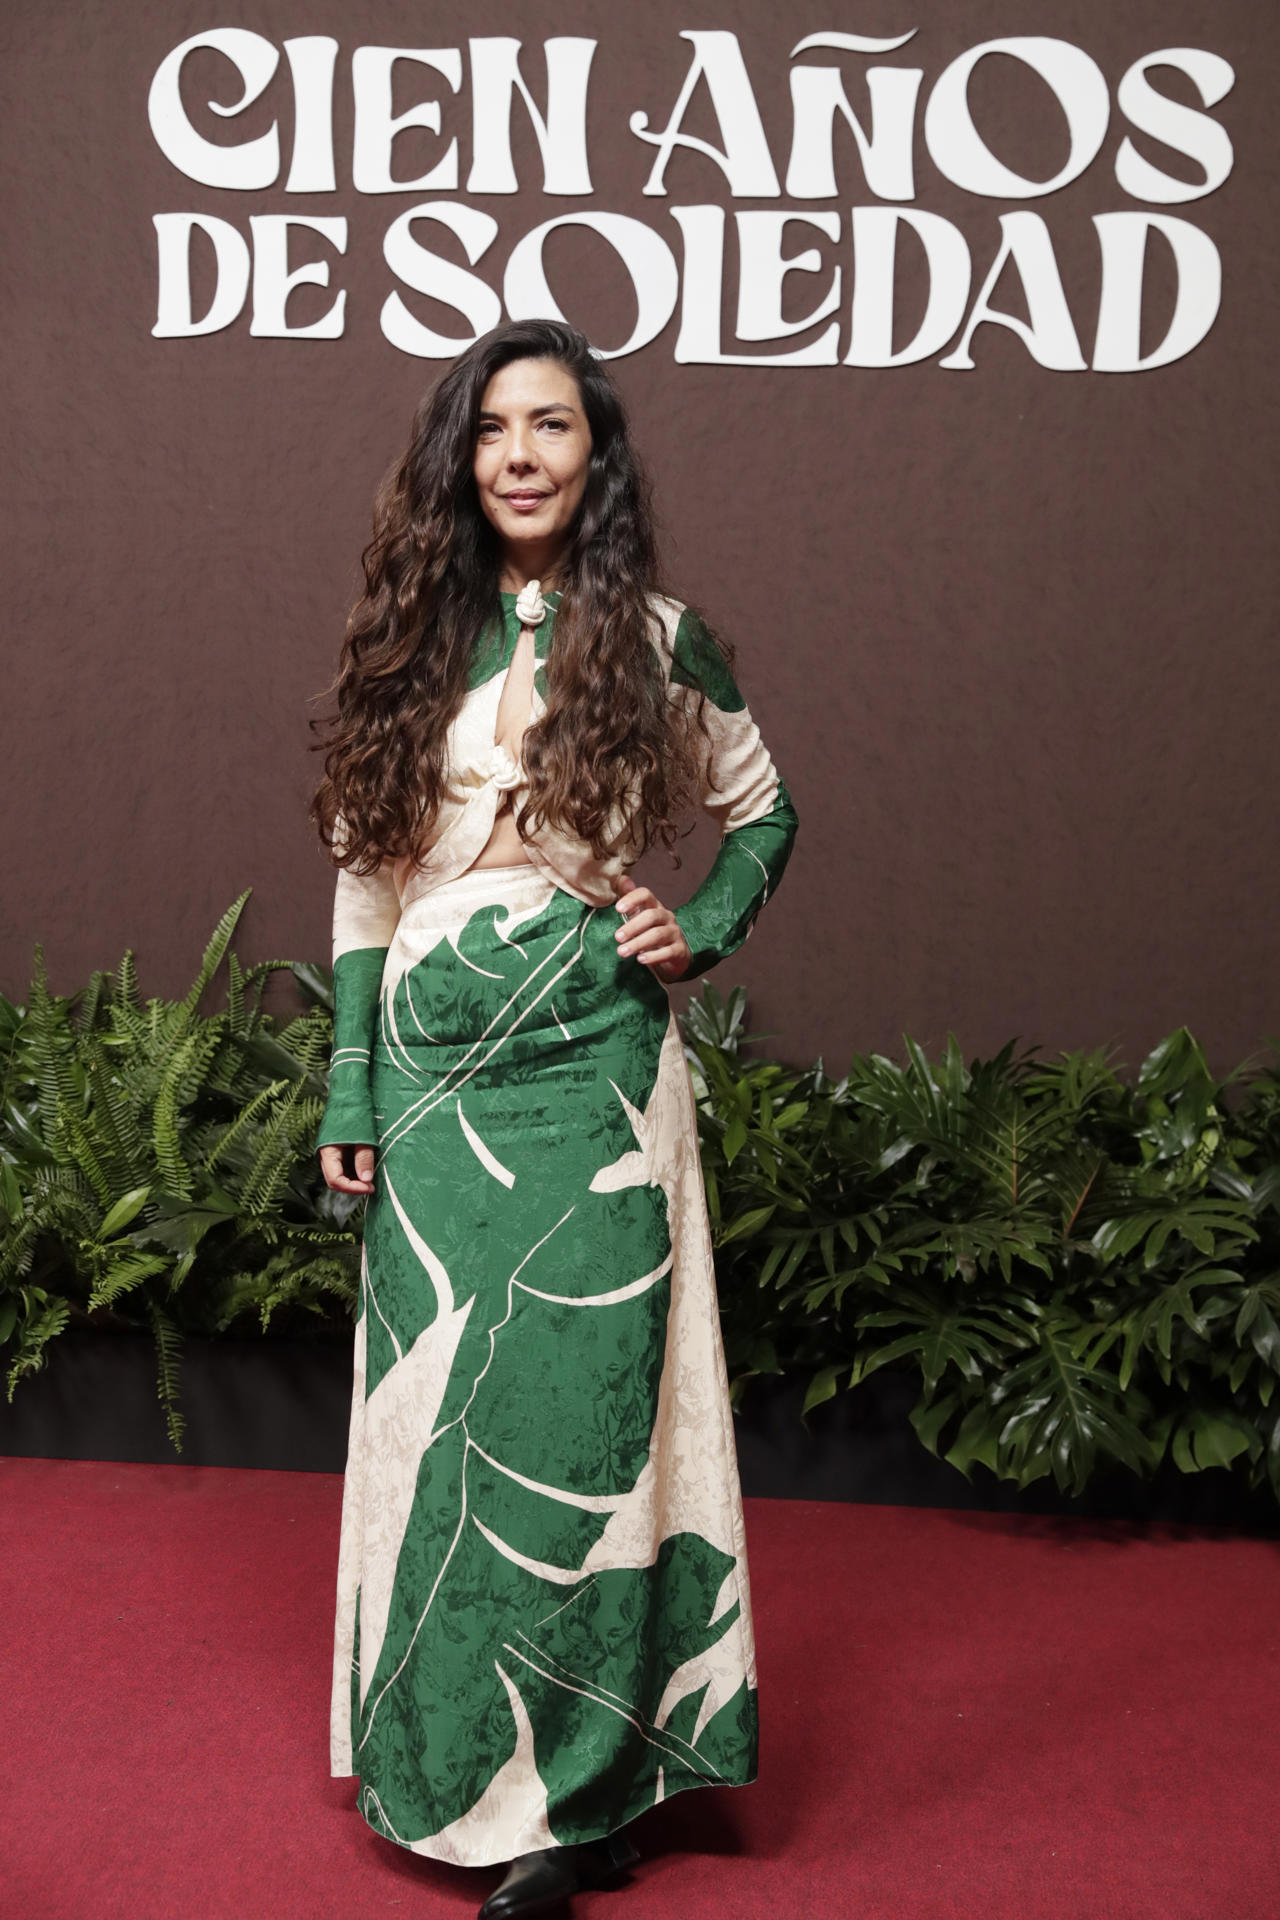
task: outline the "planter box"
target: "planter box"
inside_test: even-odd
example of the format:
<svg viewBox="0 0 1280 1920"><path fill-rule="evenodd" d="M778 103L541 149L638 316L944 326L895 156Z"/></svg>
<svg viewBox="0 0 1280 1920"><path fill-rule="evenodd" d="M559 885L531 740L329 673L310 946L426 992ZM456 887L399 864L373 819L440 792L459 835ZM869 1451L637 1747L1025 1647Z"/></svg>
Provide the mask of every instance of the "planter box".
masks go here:
<svg viewBox="0 0 1280 1920"><path fill-rule="evenodd" d="M735 1427L744 1492L755 1495L1024 1514L1224 1526L1280 1538L1280 1505L1268 1487L1251 1493L1241 1477L1221 1468L1186 1476L1167 1459L1149 1481L1113 1464L1098 1470L1079 1498L1060 1492L1050 1477L1023 1489L978 1467L973 1482L922 1446L908 1417L919 1396L919 1376L886 1368L873 1373L855 1389L817 1407L802 1424L803 1383L760 1377L751 1381Z"/></svg>
<svg viewBox="0 0 1280 1920"><path fill-rule="evenodd" d="M800 1421L803 1385L764 1377L752 1380L735 1427L743 1491L749 1496L863 1502L987 1511L1227 1525L1280 1536L1280 1507L1269 1492L1250 1493L1238 1477L1222 1469L1186 1476L1167 1463L1149 1484L1118 1468L1101 1472L1077 1500L1043 1480L1023 1491L980 1470L974 1484L921 1446L907 1417L919 1391L914 1376L883 1369L855 1390L815 1409L806 1428ZM351 1339L332 1335L308 1340L264 1337L186 1340L181 1392L186 1422L182 1464L340 1473L344 1467L351 1392ZM19 1382L12 1405L0 1400L0 1455L175 1463L157 1396L154 1348L146 1336L73 1331L54 1340L44 1370Z"/></svg>
<svg viewBox="0 0 1280 1920"><path fill-rule="evenodd" d="M186 1424L181 1456L173 1452L157 1393L155 1348L149 1336L69 1330L52 1341L44 1369L19 1381L11 1404L0 1398L0 1454L23 1456L339 1472L343 1471L350 1406L352 1356L351 1339L187 1338L183 1347L180 1401Z"/></svg>

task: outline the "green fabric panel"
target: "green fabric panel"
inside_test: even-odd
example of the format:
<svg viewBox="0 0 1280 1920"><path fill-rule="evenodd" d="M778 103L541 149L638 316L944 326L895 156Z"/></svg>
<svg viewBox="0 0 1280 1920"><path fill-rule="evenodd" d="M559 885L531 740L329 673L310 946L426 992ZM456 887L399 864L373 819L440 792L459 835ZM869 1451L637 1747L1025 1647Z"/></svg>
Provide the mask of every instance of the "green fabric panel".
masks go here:
<svg viewBox="0 0 1280 1920"><path fill-rule="evenodd" d="M482 632L475 644L468 672L468 691L473 692L501 672L507 664L505 623L493 620Z"/></svg>
<svg viewBox="0 0 1280 1920"><path fill-rule="evenodd" d="M758 1737L758 1696L756 1688L749 1688L744 1680L736 1692L707 1723L697 1743L697 1753L702 1762L736 1784L743 1783L743 1756L755 1753ZM686 1775L685 1779L671 1778L666 1792L678 1791L681 1785L700 1785L703 1775ZM754 1777L754 1769L745 1775L748 1780Z"/></svg>
<svg viewBox="0 0 1280 1920"><path fill-rule="evenodd" d="M747 938L759 910L776 890L790 858L798 826L797 815L785 783L779 778L774 802L767 814L726 834L706 877L687 903L673 911L690 949L693 960L681 979L692 980L735 952Z"/></svg>
<svg viewBox="0 0 1280 1920"><path fill-rule="evenodd" d="M379 1020L381 982L388 946L351 950L339 956L334 965L335 1013L333 1051L328 1099L317 1139L317 1147L332 1144L375 1145L377 1138L371 1097L370 1060Z"/></svg>
<svg viewBox="0 0 1280 1920"><path fill-rule="evenodd" d="M473 1449L467 1467L467 1510L514 1550L536 1560L564 1570L580 1567L601 1536L609 1518L608 1512L585 1509L519 1484ZM486 1435L486 1445L500 1445L497 1435ZM504 1465L512 1466L504 1450L501 1455Z"/></svg>
<svg viewBox="0 0 1280 1920"><path fill-rule="evenodd" d="M501 614L484 629L474 649L468 676L468 692L474 691L502 672L510 665L521 629L515 610L518 595L504 592L500 595ZM548 685L544 664L550 648L556 614L562 595L551 589L542 595L548 612L535 631L535 687L545 701L548 697Z"/></svg>
<svg viewBox="0 0 1280 1920"><path fill-rule="evenodd" d="M543 1450L589 1422L581 1380L555 1366L564 1349L554 1329L597 1346L597 1364L624 1376L668 1294L665 1279L647 1297L589 1311L507 1291L506 1278L518 1269L525 1285L553 1294L590 1295L657 1269L670 1247L661 1188L646 1184L599 1192L589 1186L598 1168L635 1149L636 1140L617 1090L643 1112L651 1093L670 1005L664 988L637 959L617 955L611 915L556 889L544 910L520 926L513 944L499 938L494 908L481 909L451 942L443 942L397 982L388 1028L420 1042L423 1029L438 1043L392 1059L380 1034L374 1050L373 1106L380 1167L448 1270L458 1304L477 1296L440 1415L441 1426L463 1414L483 1373L479 1408L495 1455L531 1478L591 1493L612 1491L638 1474L648 1436L628 1435L620 1413L635 1395L619 1381L614 1444L635 1466L628 1480L594 1479L607 1460L554 1460ZM381 1190L369 1202L364 1232L378 1305L368 1329L367 1391L372 1393L395 1358L390 1331L406 1352L435 1317L435 1299L396 1211ZM474 1120L487 1107L482 1137L516 1179L510 1189L494 1179L469 1146L451 1099L397 1138L429 1088L466 1049L455 1036L487 1033L499 1045L492 1068L459 1084L461 1104ZM630 982L597 1045L548 1046L547 1028L596 1025L595 982L614 977ZM559 965L582 936L581 988L570 975L551 996L555 1012L536 1000L544 979L535 964L558 948ZM540 1345L506 1341L491 1355L490 1329L507 1322L509 1311ZM541 1395L555 1402L557 1419L528 1423L519 1410ZM568 1233L556 1226L571 1197L574 1211Z"/></svg>
<svg viewBox="0 0 1280 1920"><path fill-rule="evenodd" d="M475 1524L457 1528L457 1489L437 1479L430 1453L423 1462L426 1483L397 1570L397 1595L418 1594L411 1621L407 1606L385 1648L363 1714L354 1717L353 1743L361 1776L377 1782L377 1802L362 1802L371 1825L387 1823L400 1834L434 1830L478 1798L514 1750L513 1720L498 1663L518 1687L534 1727L537 1770L546 1788L550 1829L560 1845L614 1830L653 1804L660 1767L666 1795L691 1786L749 1783L757 1768L756 1694L743 1684L690 1746L691 1718L683 1714L681 1732L657 1727L651 1716L672 1672L719 1641L726 1623L706 1624L732 1560L709 1542L689 1532L667 1538L651 1567L601 1570L571 1588L555 1589L495 1551ZM495 1660L491 1621L495 1616L512 1623ZM460 1445L455 1431L435 1442L456 1460ZM423 1615L422 1598L439 1579L434 1603ZM412 1717L413 1739L403 1737L406 1709ZM399 1668L394 1693L378 1696Z"/></svg>
<svg viewBox="0 0 1280 1920"><path fill-rule="evenodd" d="M587 1308L546 1301L519 1291L515 1296L507 1333L475 1394L474 1410L498 1458L526 1477L584 1495L605 1495L633 1486L645 1463L662 1364L669 1299L669 1275L634 1298ZM522 1272L530 1285L589 1294L652 1272L670 1251L665 1202L659 1189L645 1184L614 1193L588 1194L580 1205L569 1270L554 1240L548 1243L544 1260L530 1262ZM589 1399L604 1393L610 1405L607 1435L596 1432ZM513 1506L530 1498L526 1490L510 1482ZM619 1248L627 1248L628 1268L618 1272ZM537 1422L527 1417L530 1406L540 1409ZM575 1355L572 1370L564 1364L568 1353Z"/></svg>
<svg viewBox="0 0 1280 1920"><path fill-rule="evenodd" d="M742 711L746 704L728 665L700 616L689 607L680 616L673 646L672 683L703 690L717 708L726 713Z"/></svg>
<svg viewBox="0 0 1280 1920"><path fill-rule="evenodd" d="M669 1726L659 1729L649 1716L673 1671L720 1640L724 1622L706 1625L714 1597L733 1563L711 1543L686 1532L665 1539L652 1567L601 1571L557 1620L553 1656L542 1643L534 1647L520 1681L546 1687L537 1696L543 1712L533 1716L539 1773L547 1785L551 1831L562 1845L599 1830L602 1814L618 1826L652 1803L657 1767L663 1768L664 1796L687 1785L744 1784L755 1774L754 1728L718 1766L703 1750L714 1723L709 1723L696 1747ZM595 1779L584 1780L578 1756L585 1751L597 1757ZM541 1683L532 1663L536 1658L547 1675ZM648 1629L642 1640L636 1632L641 1621Z"/></svg>

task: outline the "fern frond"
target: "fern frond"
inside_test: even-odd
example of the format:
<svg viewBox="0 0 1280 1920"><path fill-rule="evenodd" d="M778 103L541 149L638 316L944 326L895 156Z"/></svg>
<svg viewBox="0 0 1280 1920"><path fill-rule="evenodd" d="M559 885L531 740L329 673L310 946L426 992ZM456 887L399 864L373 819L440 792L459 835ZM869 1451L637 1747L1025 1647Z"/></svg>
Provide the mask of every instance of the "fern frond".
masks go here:
<svg viewBox="0 0 1280 1920"><path fill-rule="evenodd" d="M59 1134L59 1120L63 1102L63 1087L59 1067L60 1038L53 999L49 992L42 945L36 944L34 966L28 1001L27 1022L31 1043L32 1077L36 1088L40 1129L46 1143L56 1151Z"/></svg>
<svg viewBox="0 0 1280 1920"><path fill-rule="evenodd" d="M263 1016L261 1010L264 992L271 974L280 971L292 971L292 963L279 960L270 960L257 963L246 971L245 978L246 987L251 990L252 998L248 1016L251 1028L256 1029Z"/></svg>
<svg viewBox="0 0 1280 1920"><path fill-rule="evenodd" d="M210 983L227 949L252 889L246 889L222 915L205 950L199 972L180 1005L189 1016L193 1015L204 992Z"/></svg>
<svg viewBox="0 0 1280 1920"><path fill-rule="evenodd" d="M263 1128L261 1140L251 1168L240 1189L238 1198L245 1212L254 1216L265 1216L284 1192L297 1156L289 1125L293 1109L300 1099L302 1083L294 1081Z"/></svg>
<svg viewBox="0 0 1280 1920"><path fill-rule="evenodd" d="M156 1098L152 1122L152 1145L166 1186L171 1194L190 1199L193 1191L192 1172L183 1153L180 1131L180 1112L195 1099L203 1076L218 1047L220 1037L217 1032L196 1030L188 1035L177 1048L164 1071Z"/></svg>
<svg viewBox="0 0 1280 1920"><path fill-rule="evenodd" d="M118 1080L105 1050L94 1035L83 1041L93 1113L102 1155L115 1184L125 1190L145 1182L150 1171L149 1140L124 1084Z"/></svg>
<svg viewBox="0 0 1280 1920"><path fill-rule="evenodd" d="M93 1032L98 1023L104 998L110 985L110 975L102 969L95 969L91 974L88 985L80 999L76 1019L80 1032L87 1035Z"/></svg>
<svg viewBox="0 0 1280 1920"><path fill-rule="evenodd" d="M115 971L111 1003L113 1010L124 1020L127 1030L132 1030L132 1023L135 1019L140 1022L143 1016L143 1009L137 974L135 954L132 949L127 949Z"/></svg>
<svg viewBox="0 0 1280 1920"><path fill-rule="evenodd" d="M43 1367L46 1361L48 1343L64 1329L69 1316L69 1302L65 1299L57 1299L48 1304L39 1314L27 1320L17 1338L17 1345L7 1378L7 1397L11 1403L18 1379Z"/></svg>
<svg viewBox="0 0 1280 1920"><path fill-rule="evenodd" d="M231 949L227 953L228 975L226 992L227 1000L227 1015L229 1032L235 1037L243 1033L245 1021L244 974L235 951Z"/></svg>
<svg viewBox="0 0 1280 1920"><path fill-rule="evenodd" d="M87 1125L76 1115L71 1115L64 1112L62 1116L62 1134L69 1151L91 1185L95 1195L105 1209L111 1204L113 1188L99 1158Z"/></svg>
<svg viewBox="0 0 1280 1920"><path fill-rule="evenodd" d="M168 1434L175 1451L181 1453L186 1422L179 1401L182 1352L182 1337L175 1323L158 1303L150 1300L148 1307L156 1349L158 1396L164 1409Z"/></svg>
<svg viewBox="0 0 1280 1920"><path fill-rule="evenodd" d="M201 1163L206 1171L212 1171L219 1163L224 1163L241 1144L257 1122L261 1113L291 1084L285 1080L277 1080L258 1090L235 1117L221 1132L212 1148Z"/></svg>
<svg viewBox="0 0 1280 1920"><path fill-rule="evenodd" d="M162 1257L133 1250L114 1260L92 1289L88 1302L88 1310L114 1306L117 1301L147 1280L164 1272L168 1264Z"/></svg>

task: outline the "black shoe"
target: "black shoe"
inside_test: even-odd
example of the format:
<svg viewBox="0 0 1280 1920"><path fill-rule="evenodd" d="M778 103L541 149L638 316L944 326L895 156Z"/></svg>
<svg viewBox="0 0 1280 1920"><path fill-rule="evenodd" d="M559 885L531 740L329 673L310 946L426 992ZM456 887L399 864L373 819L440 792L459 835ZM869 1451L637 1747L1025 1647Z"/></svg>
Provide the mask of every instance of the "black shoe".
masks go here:
<svg viewBox="0 0 1280 1920"><path fill-rule="evenodd" d="M478 1920L503 1920L544 1911L581 1889L603 1887L640 1858L635 1846L620 1832L599 1841L566 1846L557 1846L516 1856L501 1884L479 1909Z"/></svg>

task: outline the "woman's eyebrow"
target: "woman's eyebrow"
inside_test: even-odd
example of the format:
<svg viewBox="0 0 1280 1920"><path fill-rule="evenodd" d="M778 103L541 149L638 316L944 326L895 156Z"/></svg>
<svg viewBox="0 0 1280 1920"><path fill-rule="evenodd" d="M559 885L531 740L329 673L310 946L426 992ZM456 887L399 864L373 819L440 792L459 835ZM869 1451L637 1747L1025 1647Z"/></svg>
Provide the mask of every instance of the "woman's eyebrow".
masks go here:
<svg viewBox="0 0 1280 1920"><path fill-rule="evenodd" d="M577 410L568 402L540 406L528 410L528 418L538 418L554 413L575 414ZM482 409L479 415L480 422L492 421L501 422L505 416L499 413Z"/></svg>

